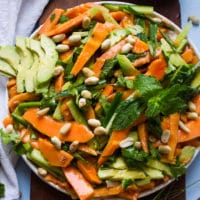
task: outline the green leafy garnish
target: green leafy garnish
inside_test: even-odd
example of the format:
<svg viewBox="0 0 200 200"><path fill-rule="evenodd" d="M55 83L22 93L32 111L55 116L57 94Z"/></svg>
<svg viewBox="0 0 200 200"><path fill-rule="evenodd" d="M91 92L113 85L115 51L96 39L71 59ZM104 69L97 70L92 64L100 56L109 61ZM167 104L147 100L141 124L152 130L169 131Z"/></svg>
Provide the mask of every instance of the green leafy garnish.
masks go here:
<svg viewBox="0 0 200 200"><path fill-rule="evenodd" d="M68 21L70 19L65 15L61 15L61 16L58 23L63 24L63 23Z"/></svg>
<svg viewBox="0 0 200 200"><path fill-rule="evenodd" d="M120 130L125 128L129 126L130 126L133 121L137 120L137 119L140 115L142 111L143 111L145 107L142 101L135 99L128 99L126 100L121 102L117 108L115 112L116 114L116 116L114 120L112 125L112 129L116 130Z"/></svg>
<svg viewBox="0 0 200 200"><path fill-rule="evenodd" d="M50 20L51 22L55 19L56 15L54 12L50 17Z"/></svg>
<svg viewBox="0 0 200 200"><path fill-rule="evenodd" d="M123 179L121 185L122 183L122 188L125 189L132 184L136 183L135 182L135 180L133 179Z"/></svg>
<svg viewBox="0 0 200 200"><path fill-rule="evenodd" d="M129 147L129 148L122 149L121 152L124 159L128 167L132 168L133 167L140 167L138 168L145 166L147 159L147 158L149 155L145 152L143 150L139 150L133 147Z"/></svg>

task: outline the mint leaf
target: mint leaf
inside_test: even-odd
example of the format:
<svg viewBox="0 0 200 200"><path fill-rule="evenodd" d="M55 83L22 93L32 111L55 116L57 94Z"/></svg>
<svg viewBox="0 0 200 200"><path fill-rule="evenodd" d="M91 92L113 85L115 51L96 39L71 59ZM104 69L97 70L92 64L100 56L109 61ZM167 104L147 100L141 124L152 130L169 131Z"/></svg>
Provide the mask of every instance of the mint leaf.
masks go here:
<svg viewBox="0 0 200 200"><path fill-rule="evenodd" d="M161 90L162 90L162 86L161 86L160 82L153 77L152 76L148 76L141 74L142 75L138 75L135 80L133 84L134 84L133 87L138 90L143 98L147 100L151 97L152 97L156 94Z"/></svg>
<svg viewBox="0 0 200 200"><path fill-rule="evenodd" d="M166 115L168 115L176 112L180 112L186 109L187 108L187 104L185 100L184 102L184 97L190 90L190 88L186 86L177 84L169 88L163 90L157 93L157 95L149 99L147 105L147 109L145 112L146 116L149 117L154 117L161 113L161 114Z"/></svg>
<svg viewBox="0 0 200 200"><path fill-rule="evenodd" d="M115 112L116 114L116 116L114 120L112 125L112 129L116 130L120 130L126 128L132 124L140 115L144 110L145 108L143 101L140 100L142 99L128 99L126 100L121 102L117 108Z"/></svg>
<svg viewBox="0 0 200 200"><path fill-rule="evenodd" d="M142 150L137 150L137 149L133 147L129 147L129 148L122 149L121 152L124 159L128 167L132 168L133 167L143 167L145 164L147 160L148 154L146 153Z"/></svg>

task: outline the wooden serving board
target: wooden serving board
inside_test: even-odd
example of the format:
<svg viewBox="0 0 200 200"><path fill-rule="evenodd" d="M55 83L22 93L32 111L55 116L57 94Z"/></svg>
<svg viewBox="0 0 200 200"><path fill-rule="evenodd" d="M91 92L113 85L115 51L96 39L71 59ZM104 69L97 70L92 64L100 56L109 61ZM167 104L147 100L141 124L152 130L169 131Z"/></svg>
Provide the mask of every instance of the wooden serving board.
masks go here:
<svg viewBox="0 0 200 200"><path fill-rule="evenodd" d="M128 0L120 0L123 2L129 2L133 3L147 5L153 5L156 11L170 19L178 25L180 26L180 9L178 0ZM71 200L69 197L62 193L49 186L49 185L40 180L36 175L32 173L31 176L31 191L30 200ZM39 24L42 24L54 8L64 8L64 9L72 7L85 2L92 2L92 0L50 0L49 4L46 7L39 21ZM173 182L175 183L170 184L163 193L165 197L162 196L160 199L171 200L185 200L185 192L180 192L182 193L174 198L170 197L172 196L166 197L167 193L169 190L171 194L174 189L176 194L183 189L184 189L185 185L185 178L184 176L179 179L180 180ZM159 194L157 193L152 195L145 198L140 199L142 200L154 200L155 196Z"/></svg>

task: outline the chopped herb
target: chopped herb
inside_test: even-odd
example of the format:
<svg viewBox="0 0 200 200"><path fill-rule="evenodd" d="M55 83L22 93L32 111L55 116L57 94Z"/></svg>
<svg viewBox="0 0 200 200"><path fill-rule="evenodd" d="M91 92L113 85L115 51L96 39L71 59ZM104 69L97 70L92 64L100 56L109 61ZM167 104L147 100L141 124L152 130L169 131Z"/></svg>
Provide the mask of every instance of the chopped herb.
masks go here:
<svg viewBox="0 0 200 200"><path fill-rule="evenodd" d="M70 19L65 15L61 15L61 16L58 23L63 24L63 23L68 21Z"/></svg>
<svg viewBox="0 0 200 200"><path fill-rule="evenodd" d="M50 17L50 20L51 22L55 19L56 15L54 12Z"/></svg>
<svg viewBox="0 0 200 200"><path fill-rule="evenodd" d="M123 179L122 182L122 188L125 189L132 184L136 183L135 182L135 180L133 179Z"/></svg>

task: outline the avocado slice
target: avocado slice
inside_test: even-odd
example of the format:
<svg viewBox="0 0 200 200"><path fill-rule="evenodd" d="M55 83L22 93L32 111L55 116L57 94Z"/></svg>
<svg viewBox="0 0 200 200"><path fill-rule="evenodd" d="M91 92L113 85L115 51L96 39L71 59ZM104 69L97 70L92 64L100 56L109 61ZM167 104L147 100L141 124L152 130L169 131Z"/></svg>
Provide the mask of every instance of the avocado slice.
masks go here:
<svg viewBox="0 0 200 200"><path fill-rule="evenodd" d="M32 52L34 58L34 62L32 66L27 72L27 79L25 81L26 89L28 89L28 91L32 91L33 89L36 93L40 93L45 92L48 90L48 84L44 86L44 85L40 88L38 88L37 83L37 79L36 81L37 75L37 73L40 67L43 63L42 59L43 60L45 56L45 53L41 46L41 45L40 41L29 38L27 38L26 41L27 48ZM29 77L30 75L30 78L28 78Z"/></svg>
<svg viewBox="0 0 200 200"><path fill-rule="evenodd" d="M34 60L33 61L33 56L31 51L26 47L26 39L25 37L17 36L16 39L16 45L18 50L21 57L21 61L18 67L18 73L16 78L17 84L17 92L21 93L25 91L25 79L27 70L31 68Z"/></svg>
<svg viewBox="0 0 200 200"><path fill-rule="evenodd" d="M44 35L42 35L41 38L40 43L41 41L41 45L45 52L45 57L41 60L41 64L38 70L37 75L37 82L38 86L44 85L45 83L49 82L53 75L53 70L55 67L56 63L58 59L58 53L55 48L56 48L56 46L54 42L48 37Z"/></svg>
<svg viewBox="0 0 200 200"><path fill-rule="evenodd" d="M39 64L40 60L39 62L39 58L37 54L35 53L33 53L33 55L34 61L32 66L31 69L27 69L25 77L25 88L27 92L31 92L35 91L36 85L36 79L35 81L37 71Z"/></svg>
<svg viewBox="0 0 200 200"><path fill-rule="evenodd" d="M19 71L18 70L18 66L20 62L20 56L17 52L16 48L12 46L8 45L6 46L1 48L0 51L0 58L5 61L12 67L15 72Z"/></svg>
<svg viewBox="0 0 200 200"><path fill-rule="evenodd" d="M0 74L10 77L14 76L15 78L16 75L16 71L5 61L1 59L0 60Z"/></svg>

